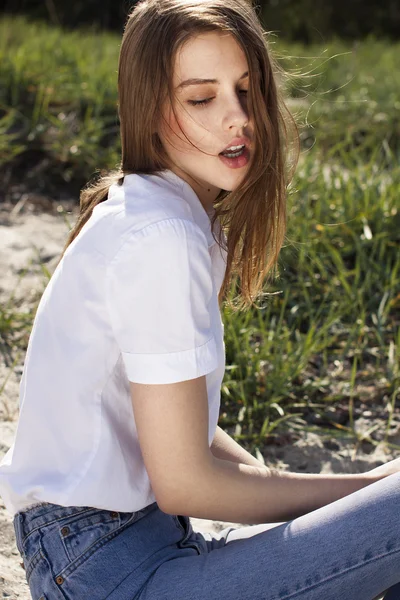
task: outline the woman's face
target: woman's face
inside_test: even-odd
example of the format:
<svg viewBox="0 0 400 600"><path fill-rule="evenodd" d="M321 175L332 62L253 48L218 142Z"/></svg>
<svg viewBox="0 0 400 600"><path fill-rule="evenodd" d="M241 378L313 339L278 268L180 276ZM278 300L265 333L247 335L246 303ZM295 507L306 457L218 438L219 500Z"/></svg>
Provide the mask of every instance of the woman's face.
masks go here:
<svg viewBox="0 0 400 600"><path fill-rule="evenodd" d="M159 135L168 154L175 166L171 169L188 182L199 197L206 210L212 210L213 202L221 189L232 191L242 180L249 164L232 169L220 158L219 153L230 145L234 138L245 136L249 144L251 141L251 131L247 109L248 65L244 52L230 33L208 32L191 38L178 52L174 66L173 85L176 100L175 107L177 115L176 119L168 102L163 112L164 117L170 127L164 123ZM195 83L180 85L190 79L212 79L216 82ZM192 146L185 136L186 135L197 148ZM205 99L207 103L194 104Z"/></svg>

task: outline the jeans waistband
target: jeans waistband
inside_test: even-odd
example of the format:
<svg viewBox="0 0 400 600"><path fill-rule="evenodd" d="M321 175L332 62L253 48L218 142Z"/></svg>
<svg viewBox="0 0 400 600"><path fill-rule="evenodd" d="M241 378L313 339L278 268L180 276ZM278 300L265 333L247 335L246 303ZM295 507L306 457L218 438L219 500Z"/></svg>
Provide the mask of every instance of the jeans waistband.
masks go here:
<svg viewBox="0 0 400 600"><path fill-rule="evenodd" d="M122 511L111 511L107 509L102 509L86 506L66 506L50 503L42 503L39 505L35 505L17 513L14 517L14 525L17 535L20 539L24 539L30 533L34 530L62 518L95 511L104 512L112 512L117 514ZM120 513L125 515L130 514L141 513L143 516L157 507L157 501L138 511L134 511L127 513Z"/></svg>

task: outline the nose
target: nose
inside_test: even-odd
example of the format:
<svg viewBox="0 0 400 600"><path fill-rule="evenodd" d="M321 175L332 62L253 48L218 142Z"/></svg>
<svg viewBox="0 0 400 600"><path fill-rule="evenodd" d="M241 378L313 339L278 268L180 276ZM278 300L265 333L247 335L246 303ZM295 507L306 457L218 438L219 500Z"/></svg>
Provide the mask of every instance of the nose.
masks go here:
<svg viewBox="0 0 400 600"><path fill-rule="evenodd" d="M246 99L235 97L227 102L224 120L224 128L229 130L233 127L241 128L248 120L248 114L245 105Z"/></svg>

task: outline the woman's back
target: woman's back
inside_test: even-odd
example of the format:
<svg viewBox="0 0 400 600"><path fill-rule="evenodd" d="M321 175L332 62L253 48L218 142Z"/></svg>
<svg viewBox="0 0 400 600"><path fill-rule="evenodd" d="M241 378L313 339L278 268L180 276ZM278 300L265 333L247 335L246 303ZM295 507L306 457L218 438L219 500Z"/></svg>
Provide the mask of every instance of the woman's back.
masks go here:
<svg viewBox="0 0 400 600"><path fill-rule="evenodd" d="M212 236L210 219L190 186L171 171L163 171L163 180L157 175L127 175L122 186L112 185L107 201L99 203L76 239L71 243L48 284L39 304L28 347L20 389L20 416L14 443L0 465L0 492L11 515L43 500L63 505L85 505L117 511L136 511L156 501L142 458L134 419L128 378L139 383L171 383L206 374L209 405L209 444L213 438L218 419L221 386L225 365L223 330L217 299L225 268L224 258Z"/></svg>

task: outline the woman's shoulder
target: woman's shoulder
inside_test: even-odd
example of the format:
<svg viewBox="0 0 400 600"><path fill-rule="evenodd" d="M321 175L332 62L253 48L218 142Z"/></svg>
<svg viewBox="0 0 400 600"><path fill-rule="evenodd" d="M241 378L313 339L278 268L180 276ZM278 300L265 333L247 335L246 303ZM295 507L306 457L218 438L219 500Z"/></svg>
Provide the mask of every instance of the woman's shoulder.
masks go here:
<svg viewBox="0 0 400 600"><path fill-rule="evenodd" d="M155 192L152 186L121 186L113 185L110 190L107 200L96 206L91 220L91 224L86 231L86 241L97 248L107 259L112 260L123 246L146 240L150 243L152 238L155 243L167 243L168 239L180 238L183 242L185 238L197 238L202 243L208 246L207 236L203 229L197 222L189 205L184 198L170 190L162 188Z"/></svg>
<svg viewBox="0 0 400 600"><path fill-rule="evenodd" d="M161 178L155 177L144 178L139 176L136 180L129 179L116 193L121 196L121 211L116 217L116 224L121 229L119 237L127 239L135 237L138 239L149 236L168 238L169 237L189 235L194 232L207 243L208 237L204 223L199 221L191 203L185 194L181 193L179 188L158 183Z"/></svg>

